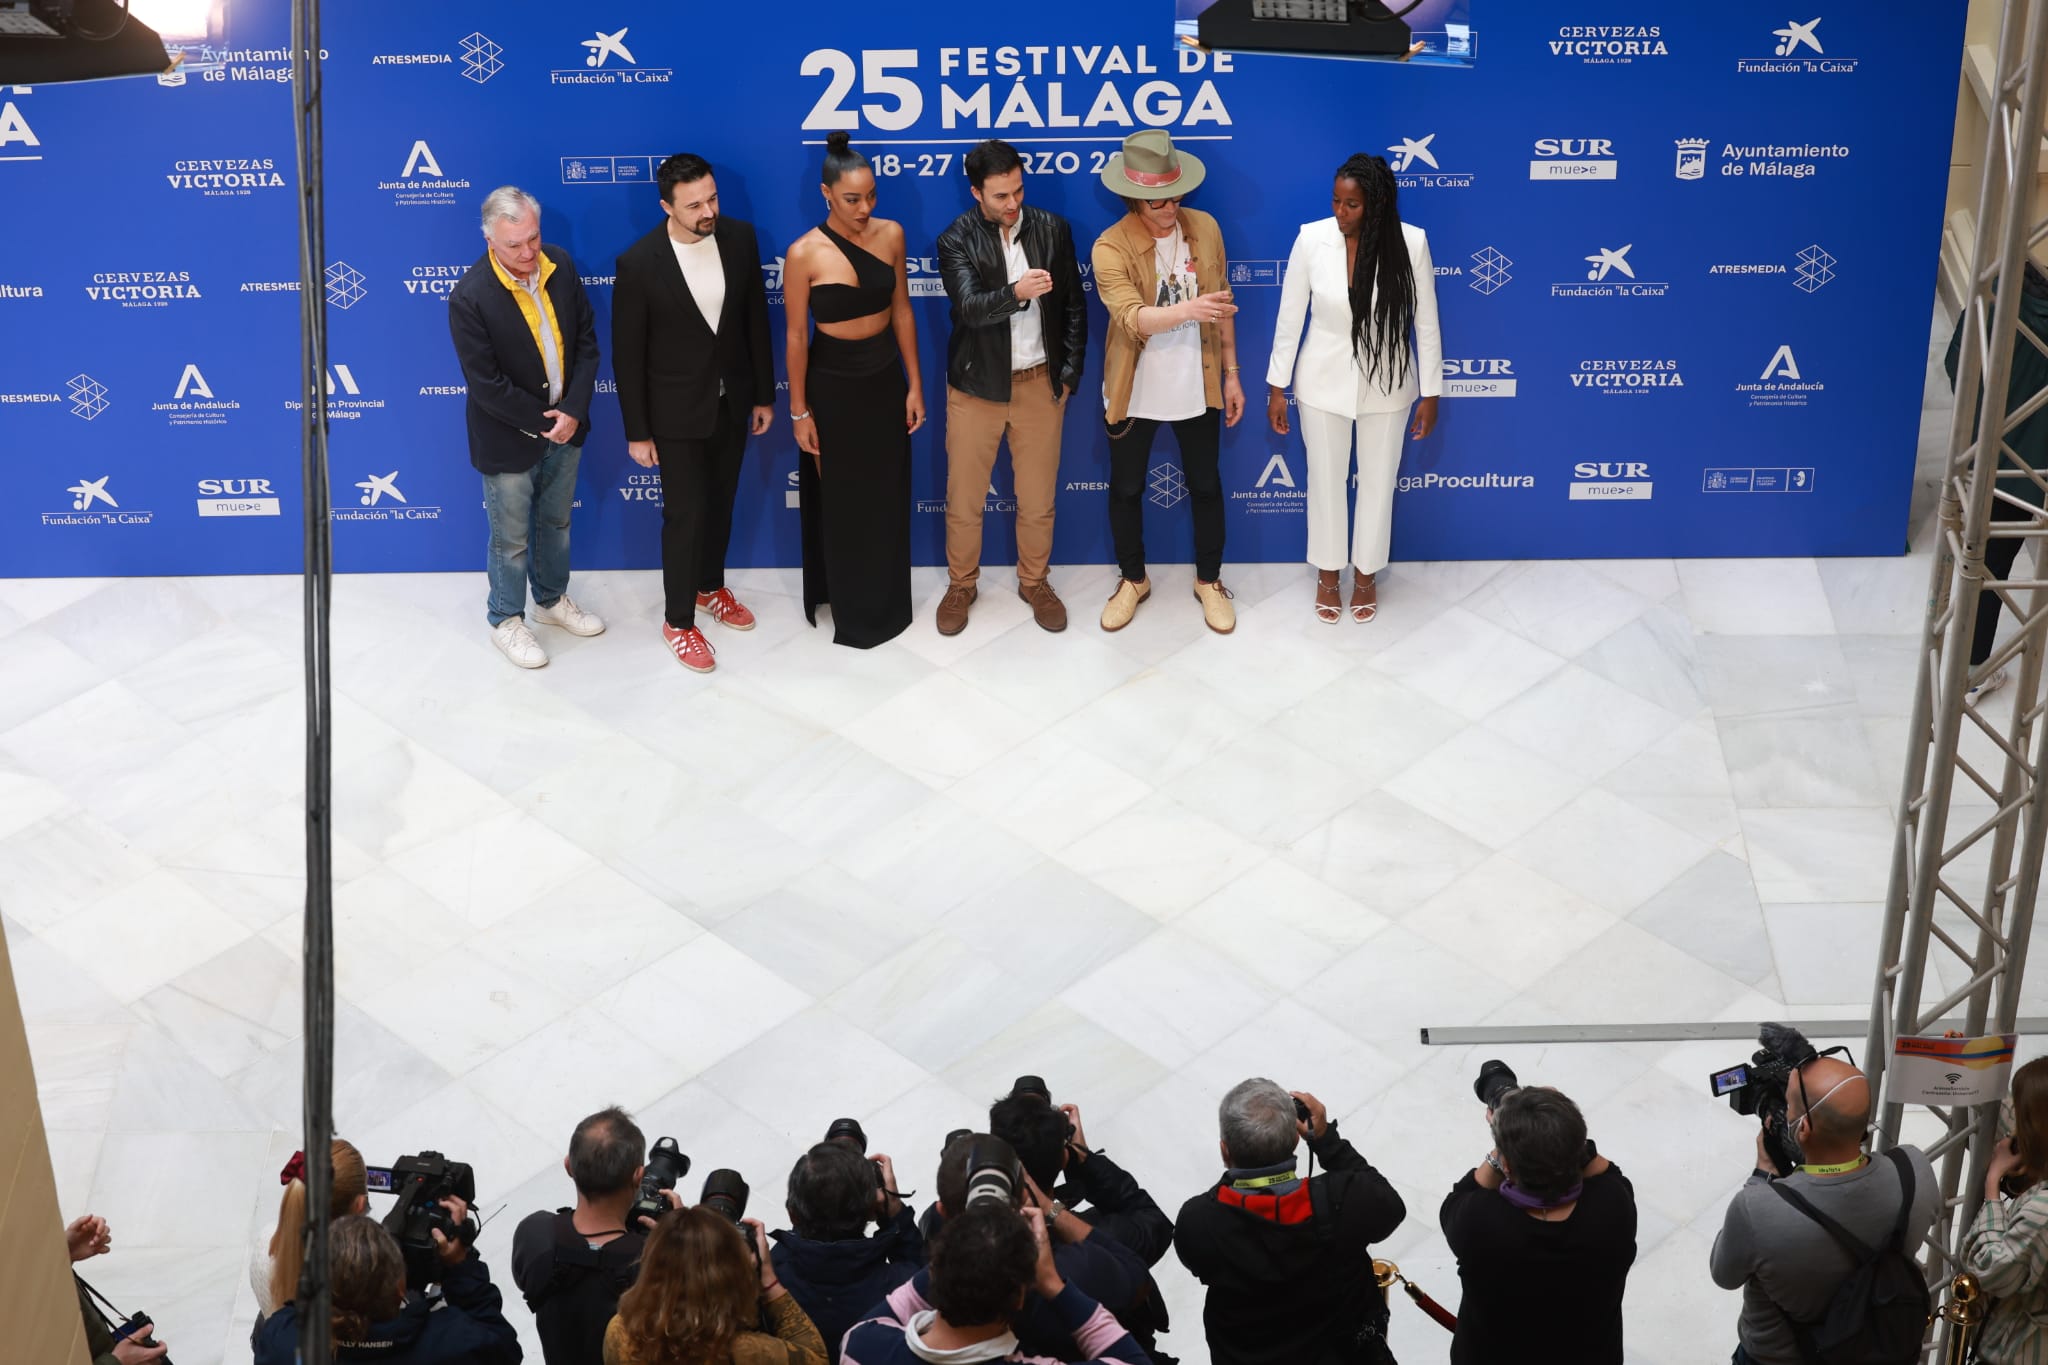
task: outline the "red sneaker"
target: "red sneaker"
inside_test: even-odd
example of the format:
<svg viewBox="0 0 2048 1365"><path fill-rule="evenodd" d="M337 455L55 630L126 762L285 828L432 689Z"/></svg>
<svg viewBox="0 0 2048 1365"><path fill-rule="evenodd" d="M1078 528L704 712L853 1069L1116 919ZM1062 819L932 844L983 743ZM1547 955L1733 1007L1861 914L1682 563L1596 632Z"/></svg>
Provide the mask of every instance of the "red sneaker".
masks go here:
<svg viewBox="0 0 2048 1365"><path fill-rule="evenodd" d="M756 619L749 609L740 604L728 588L722 587L710 593L699 593L696 599L696 610L707 612L721 625L737 630L749 630L755 627Z"/></svg>
<svg viewBox="0 0 2048 1365"><path fill-rule="evenodd" d="M700 630L694 628L680 629L664 623L663 634L667 647L685 667L699 673L707 673L715 669L715 652Z"/></svg>

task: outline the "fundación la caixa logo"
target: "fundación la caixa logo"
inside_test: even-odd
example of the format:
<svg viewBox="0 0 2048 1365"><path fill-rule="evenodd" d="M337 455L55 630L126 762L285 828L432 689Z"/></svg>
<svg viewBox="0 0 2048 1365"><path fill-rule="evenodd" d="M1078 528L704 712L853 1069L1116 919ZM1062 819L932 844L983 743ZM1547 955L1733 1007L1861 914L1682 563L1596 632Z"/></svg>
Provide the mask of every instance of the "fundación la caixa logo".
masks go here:
<svg viewBox="0 0 2048 1365"><path fill-rule="evenodd" d="M331 506L332 520L351 522L439 521L443 509L438 505L415 504L409 501L399 483L400 471L395 469L385 474L370 472L361 480L353 483L358 495L353 506Z"/></svg>
<svg viewBox="0 0 2048 1365"><path fill-rule="evenodd" d="M70 495L68 509L40 514L40 523L46 526L140 526L152 524L153 511L123 506L109 487L112 475L102 475L96 478L83 477L63 490Z"/></svg>
<svg viewBox="0 0 2048 1365"><path fill-rule="evenodd" d="M1581 259L1589 266L1582 279L1551 284L1550 294L1557 298L1626 298L1661 297L1667 294L1670 287L1668 282L1640 278L1630 256L1635 244L1627 243L1617 247L1601 246Z"/></svg>
<svg viewBox="0 0 2048 1365"><path fill-rule="evenodd" d="M1741 74L1848 74L1856 72L1859 58L1828 52L1819 31L1823 18L1817 17L1806 21L1788 20L1784 26L1769 31L1774 40L1768 57L1737 58L1736 69Z"/></svg>
<svg viewBox="0 0 2048 1365"><path fill-rule="evenodd" d="M580 67L549 71L550 84L561 86L605 86L667 84L673 81L673 68L641 66L627 42L629 28L623 27L610 33L599 27L592 37L580 41L585 53Z"/></svg>
<svg viewBox="0 0 2048 1365"><path fill-rule="evenodd" d="M1439 188L1469 188L1477 181L1477 175L1472 171L1442 168L1434 145L1437 133L1432 132L1420 137L1404 137L1398 142L1387 147L1389 165L1395 176L1397 186L1402 189Z"/></svg>

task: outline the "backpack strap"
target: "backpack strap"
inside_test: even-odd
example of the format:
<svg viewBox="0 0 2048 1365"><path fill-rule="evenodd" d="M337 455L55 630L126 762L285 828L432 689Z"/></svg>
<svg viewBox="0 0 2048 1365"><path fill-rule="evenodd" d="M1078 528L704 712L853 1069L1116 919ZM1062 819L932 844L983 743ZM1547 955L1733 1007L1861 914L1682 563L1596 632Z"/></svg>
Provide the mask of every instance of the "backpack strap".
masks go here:
<svg viewBox="0 0 2048 1365"><path fill-rule="evenodd" d="M1903 1254L1905 1236L1916 1191L1916 1178L1910 1161L1897 1146L1887 1149L1885 1154L1893 1163L1902 1187L1903 1198L1890 1237L1889 1248Z"/></svg>

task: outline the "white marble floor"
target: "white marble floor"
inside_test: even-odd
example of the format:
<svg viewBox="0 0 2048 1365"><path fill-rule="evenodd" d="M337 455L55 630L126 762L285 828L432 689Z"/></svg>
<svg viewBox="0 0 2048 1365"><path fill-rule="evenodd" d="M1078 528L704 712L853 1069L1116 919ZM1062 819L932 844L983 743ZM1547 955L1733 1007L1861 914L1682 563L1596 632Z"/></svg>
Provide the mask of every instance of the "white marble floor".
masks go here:
<svg viewBox="0 0 2048 1365"><path fill-rule="evenodd" d="M1260 1072L1318 1092L1408 1199L1410 1218L1384 1251L1447 1303L1458 1285L1433 1215L1442 1193L1488 1144L1468 1087L1477 1054L1417 1044L1425 1024L1861 1016L1867 1005L1927 560L1403 564L1388 573L1376 624L1317 624L1299 566L1233 566L1239 632L1208 636L1179 568L1125 633L1105 637L1089 621L1111 571L1059 569L1078 624L1059 638L1037 631L999 573L960 637L931 630L939 574L921 571L919 621L897 645L859 654L803 627L791 572L738 575L762 628L718 637L720 671L688 676L659 648L654 574L588 574L576 590L613 628L592 641L549 636L553 665L518 674L485 641L481 575L352 577L336 585L339 1126L374 1162L432 1147L475 1164L497 1271L519 1215L570 1197L558 1161L575 1118L617 1101L710 1167L739 1166L771 1210L791 1159L838 1114L855 1114L923 1192L944 1131L975 1122L1018 1072L1040 1072L1169 1210L1214 1178L1214 1104L1229 1083ZM182 1365L247 1359L246 1245L275 1207L274 1173L298 1142L298 586L280 578L0 582L0 911L20 981L64 1207L110 1217L118 1248L95 1279L156 1316ZM1644 1045L1500 1049L1528 1077L1565 1087L1636 1183L1643 1231L1627 1302L1632 1359L1695 1365L1732 1347L1735 1306L1704 1274L1723 1203L1752 1164L1749 1128L1704 1093L1704 1077L1743 1047ZM1170 1256L1159 1273L1178 1323L1169 1347L1202 1365L1198 1288ZM1398 1300L1394 1341L1404 1362L1442 1361L1448 1336ZM1922 452L1943 439L1946 385L1930 385Z"/></svg>

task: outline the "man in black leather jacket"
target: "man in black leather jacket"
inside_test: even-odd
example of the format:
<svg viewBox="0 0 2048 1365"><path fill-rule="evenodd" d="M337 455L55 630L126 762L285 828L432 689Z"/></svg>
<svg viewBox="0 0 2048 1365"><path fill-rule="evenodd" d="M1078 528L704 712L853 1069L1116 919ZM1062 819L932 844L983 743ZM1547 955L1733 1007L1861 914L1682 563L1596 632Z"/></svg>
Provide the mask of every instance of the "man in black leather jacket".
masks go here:
<svg viewBox="0 0 2048 1365"><path fill-rule="evenodd" d="M1065 404L1078 387L1086 348L1086 311L1070 228L1064 218L1024 204L1024 165L1016 149L998 139L971 148L964 161L976 205L953 222L937 239L940 265L951 307L946 442L948 458L947 539L949 587L935 615L940 634L962 631L977 593L985 500L1000 444L1008 435L1015 486L1018 586L1041 628L1064 630L1066 609L1047 581Z"/></svg>

